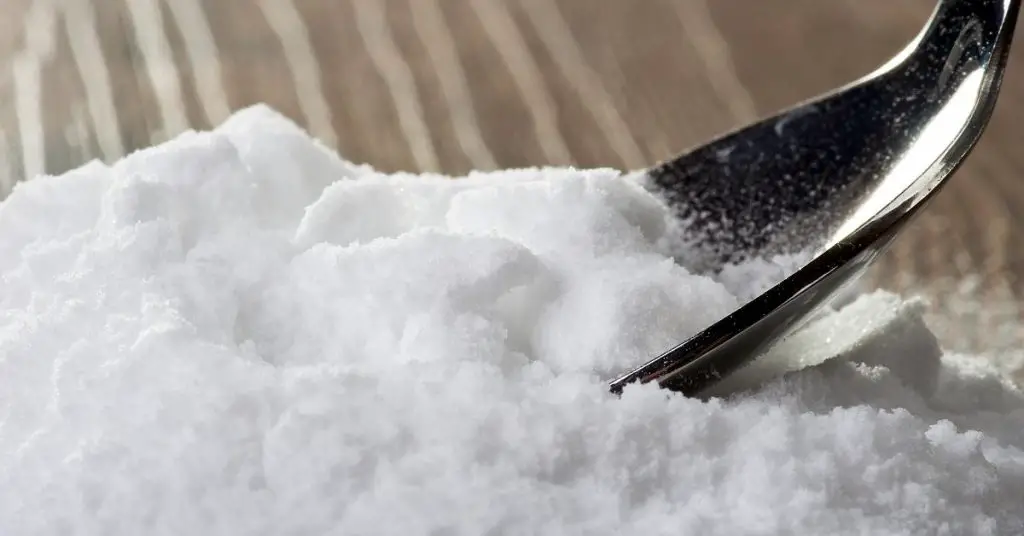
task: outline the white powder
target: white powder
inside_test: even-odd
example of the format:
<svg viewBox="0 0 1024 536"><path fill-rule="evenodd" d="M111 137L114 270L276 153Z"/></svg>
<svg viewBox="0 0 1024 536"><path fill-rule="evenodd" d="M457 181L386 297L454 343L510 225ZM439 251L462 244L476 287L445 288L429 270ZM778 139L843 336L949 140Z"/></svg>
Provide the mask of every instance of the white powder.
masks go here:
<svg viewBox="0 0 1024 536"><path fill-rule="evenodd" d="M0 207L0 535L606 534L1012 534L1024 531L1024 398L979 362L941 354L920 319L921 307L888 294L870 295L820 320L732 382L731 388L751 386L781 370L809 367L729 399L691 400L647 386L631 386L619 399L610 394L605 380L669 347L730 312L779 268L737 268L717 282L685 272L655 246L669 229L666 209L630 180L607 170L535 169L476 175L457 181L428 176L386 176L342 161L265 107L242 111L213 133L190 134L107 167L99 164L21 185Z"/></svg>

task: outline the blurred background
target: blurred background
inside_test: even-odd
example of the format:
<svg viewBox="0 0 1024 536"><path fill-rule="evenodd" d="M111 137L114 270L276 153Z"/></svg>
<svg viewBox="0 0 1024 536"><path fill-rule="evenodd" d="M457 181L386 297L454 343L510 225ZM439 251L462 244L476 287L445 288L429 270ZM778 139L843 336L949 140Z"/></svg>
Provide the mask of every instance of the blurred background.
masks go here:
<svg viewBox="0 0 1024 536"><path fill-rule="evenodd" d="M643 168L731 129L862 76L896 52L921 28L935 4L934 0L206 0L4 0L0 20L0 188L4 194L19 180L68 170L96 157L109 162L135 149L158 143L187 128L210 128L241 107L266 102L351 159L385 170L464 172L471 170L546 164ZM1024 150L1018 147L1024 132L1024 51L1016 48L995 117L968 163L872 273L871 284L929 299L929 319L945 345L954 350L990 353L1009 363L1019 360L1024 264Z"/></svg>

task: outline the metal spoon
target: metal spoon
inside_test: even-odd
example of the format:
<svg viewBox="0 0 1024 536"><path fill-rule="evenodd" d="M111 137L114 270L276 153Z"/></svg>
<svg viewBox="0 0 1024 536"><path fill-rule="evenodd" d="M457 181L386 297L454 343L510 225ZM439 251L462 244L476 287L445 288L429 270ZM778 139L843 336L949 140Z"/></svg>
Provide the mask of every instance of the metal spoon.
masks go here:
<svg viewBox="0 0 1024 536"><path fill-rule="evenodd" d="M628 383L657 381L663 387L694 396L756 358L859 277L914 215L920 211L970 153L988 122L996 103L1021 0L941 0L923 31L902 52L865 78L794 108L731 133L646 171L647 186L664 196L701 246L697 266L711 272L746 257L810 250L814 257L798 271L723 319L651 361L612 381L610 389L618 394Z"/></svg>

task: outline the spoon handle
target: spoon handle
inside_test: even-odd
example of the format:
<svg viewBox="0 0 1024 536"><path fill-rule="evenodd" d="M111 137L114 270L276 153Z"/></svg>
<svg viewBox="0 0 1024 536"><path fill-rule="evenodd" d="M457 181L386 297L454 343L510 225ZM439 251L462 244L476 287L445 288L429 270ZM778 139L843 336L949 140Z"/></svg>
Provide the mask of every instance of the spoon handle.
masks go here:
<svg viewBox="0 0 1024 536"><path fill-rule="evenodd" d="M990 58L983 57L988 53L997 54L1008 47L1013 32L1007 29L1007 23L1017 19L1021 0L943 0L936 7L927 27L900 53L878 70L883 71L895 68L913 69L925 76L933 76L938 72L936 91L943 92L952 86L958 72L969 71Z"/></svg>
<svg viewBox="0 0 1024 536"><path fill-rule="evenodd" d="M695 395L757 357L774 342L782 339L859 277L967 158L989 121L997 99L1020 6L1020 0L942 0L926 26L907 48L873 73L849 85L725 135L646 171L647 186L660 193L673 208L695 246L686 251L687 267L712 273L737 260L777 253L812 252L812 259L795 273L703 331L611 382L611 391L618 393L629 383L656 381L663 387Z"/></svg>

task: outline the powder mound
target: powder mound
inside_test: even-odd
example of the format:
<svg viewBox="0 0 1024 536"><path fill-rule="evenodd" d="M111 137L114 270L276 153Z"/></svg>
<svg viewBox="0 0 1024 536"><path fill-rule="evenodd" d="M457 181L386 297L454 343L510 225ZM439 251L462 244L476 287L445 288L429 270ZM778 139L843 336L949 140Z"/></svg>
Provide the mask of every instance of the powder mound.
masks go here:
<svg viewBox="0 0 1024 536"><path fill-rule="evenodd" d="M942 354L921 318L921 305L884 293L869 295L818 319L723 388L727 397L701 401L633 385L619 399L608 392L606 381L727 315L785 269L787 258L731 267L717 279L687 272L659 247L672 227L670 212L633 178L610 170L527 169L449 177L383 173L343 161L271 109L258 107L240 111L215 131L187 134L109 165L98 164L20 184L0 209L0 535L267 534L1011 534L1024 532L1024 397L980 360Z"/></svg>

